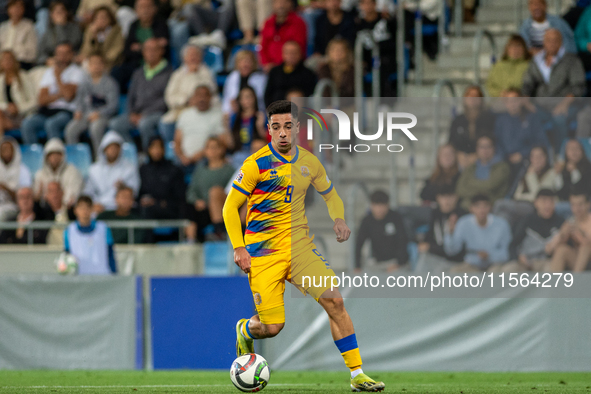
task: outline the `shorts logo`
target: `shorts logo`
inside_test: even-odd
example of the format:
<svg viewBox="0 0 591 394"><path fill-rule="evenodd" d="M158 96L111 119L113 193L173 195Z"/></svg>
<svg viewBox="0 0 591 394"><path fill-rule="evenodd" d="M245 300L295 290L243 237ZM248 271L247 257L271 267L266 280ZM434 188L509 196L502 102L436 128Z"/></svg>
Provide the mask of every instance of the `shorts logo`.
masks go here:
<svg viewBox="0 0 591 394"><path fill-rule="evenodd" d="M301 175L304 177L308 177L310 174L309 168L306 166L301 166Z"/></svg>
<svg viewBox="0 0 591 394"><path fill-rule="evenodd" d="M255 293L254 296L254 301L256 305L260 305L262 303L262 299L260 294L259 293Z"/></svg>
<svg viewBox="0 0 591 394"><path fill-rule="evenodd" d="M237 181L235 182L241 183L242 180L244 176L244 174L242 170L241 169L237 176L235 180Z"/></svg>

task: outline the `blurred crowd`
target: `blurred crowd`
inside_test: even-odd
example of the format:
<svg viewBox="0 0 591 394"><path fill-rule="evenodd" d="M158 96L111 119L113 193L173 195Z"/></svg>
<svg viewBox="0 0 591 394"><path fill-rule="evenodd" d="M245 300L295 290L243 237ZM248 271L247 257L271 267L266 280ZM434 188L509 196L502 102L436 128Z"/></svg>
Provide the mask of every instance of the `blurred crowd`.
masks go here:
<svg viewBox="0 0 591 394"><path fill-rule="evenodd" d="M380 49L381 96L393 96L396 91L396 14L401 11L405 17L404 45L411 55L413 51L414 18L421 17L425 25L437 25L441 13L438 0L407 1L404 10L387 0L323 0L295 2L291 0L69 0L55 1L9 0L0 6L0 221L54 220L65 223L75 219L78 202L90 206L91 216L106 220L189 219L188 241L224 240L226 236L221 213L229 182L246 157L267 143L265 107L273 100L312 96L318 80L327 78L335 82L340 97L353 97L354 58L352 49L359 32L366 31ZM358 237L358 265L363 265L360 250L364 241L377 235L381 241L371 242L375 263L388 261L388 269L405 265L414 257L411 249L402 246L413 242L437 264L465 263L462 269L506 266L512 269L586 269L591 235L586 214L591 190L591 163L588 158L591 133L591 109L582 98L589 92L586 74L591 71L591 6L582 0L562 17L548 13L546 0L528 0L529 14L517 34L510 36L501 59L491 68L485 87L472 86L465 90L461 113L454 118L449 131L449 143L439 148L436 167L420 195L426 206L435 206L423 234L408 224L413 214L374 208L362 225L375 230L383 227L385 233ZM41 167L34 173L24 164L20 150L44 142ZM85 169L70 161L65 152L74 144L86 144L91 165ZM64 244L63 231L34 230L34 243ZM0 232L0 243L27 243L26 231L19 229ZM439 52L437 34L425 34L422 46L426 56L434 60ZM152 231L135 230L134 242L156 242L162 236ZM364 43L362 72L368 74L373 64L370 42ZM463 0L465 22L473 22L478 1ZM112 229L113 243L128 242L128 230ZM377 251L382 242L391 247L392 236L399 255ZM387 205L388 195L377 193L371 205ZM502 97L502 105L487 105L484 97ZM530 245L533 239L545 246L541 251Z"/></svg>

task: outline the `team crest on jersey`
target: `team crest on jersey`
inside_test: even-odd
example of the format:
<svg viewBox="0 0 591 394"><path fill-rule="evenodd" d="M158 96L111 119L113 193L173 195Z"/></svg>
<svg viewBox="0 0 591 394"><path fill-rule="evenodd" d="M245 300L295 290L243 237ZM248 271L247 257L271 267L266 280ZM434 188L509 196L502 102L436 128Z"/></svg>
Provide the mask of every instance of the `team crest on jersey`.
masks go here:
<svg viewBox="0 0 591 394"><path fill-rule="evenodd" d="M240 170L235 180L237 181L235 182L241 183L242 180L244 176L244 174L242 170Z"/></svg>
<svg viewBox="0 0 591 394"><path fill-rule="evenodd" d="M301 166L301 173L303 177L308 177L310 174L309 168L306 166Z"/></svg>
<svg viewBox="0 0 591 394"><path fill-rule="evenodd" d="M259 293L255 293L254 296L254 301L256 305L260 305L262 303L262 299L260 294Z"/></svg>
<svg viewBox="0 0 591 394"><path fill-rule="evenodd" d="M273 179L278 178L278 174L277 170L274 169L270 171L270 179Z"/></svg>

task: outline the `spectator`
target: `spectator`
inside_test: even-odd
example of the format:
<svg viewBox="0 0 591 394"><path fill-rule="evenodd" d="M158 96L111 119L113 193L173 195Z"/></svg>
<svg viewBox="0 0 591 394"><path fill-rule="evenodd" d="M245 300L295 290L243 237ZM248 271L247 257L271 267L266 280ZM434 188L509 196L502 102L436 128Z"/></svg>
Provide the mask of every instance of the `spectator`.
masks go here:
<svg viewBox="0 0 591 394"><path fill-rule="evenodd" d="M20 147L15 139L11 137L4 137L0 142L0 222L9 220L15 217L17 211L17 207L15 203L17 190L24 187L32 187L30 170L22 163Z"/></svg>
<svg viewBox="0 0 591 394"><path fill-rule="evenodd" d="M529 164L525 173L518 181L517 187L513 196L514 200L533 202L541 189L553 191L556 181L556 174L550 163L547 148L540 146L534 146L531 150L529 156Z"/></svg>
<svg viewBox="0 0 591 394"><path fill-rule="evenodd" d="M523 76L528 68L532 57L523 38L516 34L512 34L507 42L501 60L495 63L490 70L486 84L486 89L489 96L493 97L497 97L501 96L503 92L511 88L515 88L521 90L523 80Z"/></svg>
<svg viewBox="0 0 591 394"><path fill-rule="evenodd" d="M251 145L254 140L267 140L266 119L265 113L259 110L255 90L247 85L241 89L238 98L238 111L230 117L230 123L231 143L230 147L233 152L233 159L234 167L239 168L244 160L251 154Z"/></svg>
<svg viewBox="0 0 591 394"><path fill-rule="evenodd" d="M78 274L83 275L102 275L117 274L117 269L113 246L114 245L113 238L111 231L103 221L95 221L91 219L93 211L93 202L91 198L83 195L78 198L74 210L77 220L66 228L64 235L64 251L73 255L76 259L78 263Z"/></svg>
<svg viewBox="0 0 591 394"><path fill-rule="evenodd" d="M488 200L493 203L497 200L503 198L506 194L508 189L510 176L510 169L508 164L502 160L499 156L495 156L495 149L493 139L487 136L482 136L477 140L476 147L476 162L465 169L462 173L457 184L456 191L462 202L462 207L469 210L472 197L483 194L486 195Z"/></svg>
<svg viewBox="0 0 591 394"><path fill-rule="evenodd" d="M214 8L210 2L202 2L198 1L193 4L187 4L183 9L183 16L188 20L189 30L197 36L191 37L191 43L200 46L216 46L222 49L226 49L226 33L229 32L233 24L235 16L234 1L230 0L225 0L220 2L219 6Z"/></svg>
<svg viewBox="0 0 591 394"><path fill-rule="evenodd" d="M125 43L123 55L123 63L113 68L112 73L113 77L117 80L123 93L127 93L127 85L134 72L142 63L142 56L144 56L143 45L147 40L154 40L162 50L162 54L168 53L169 36L169 32L166 20L157 15L157 8L155 0L135 0L135 9L137 16L137 20L131 24Z"/></svg>
<svg viewBox="0 0 591 394"><path fill-rule="evenodd" d="M458 206L458 198L452 186L443 184L436 189L436 206L431 211L431 217L428 231L423 242L419 243L418 247L420 252L425 253L453 262L462 262L464 253L461 251L452 255L447 254L444 247L444 235L450 221L456 222L458 218L468 213ZM441 262L441 260L431 258L431 263Z"/></svg>
<svg viewBox="0 0 591 394"><path fill-rule="evenodd" d="M423 201L428 203L436 200L437 190L446 185L451 187L455 190L456 185L460 176L456 152L453 146L449 144L446 144L439 147L438 149L436 161L436 166L431 176L425 183L425 185L422 190L420 196Z"/></svg>
<svg viewBox="0 0 591 394"><path fill-rule="evenodd" d="M575 33L575 38L577 46L579 58L581 59L586 73L591 72L591 7L588 7L583 13L576 26ZM591 82L587 81L587 90L590 91Z"/></svg>
<svg viewBox="0 0 591 394"><path fill-rule="evenodd" d="M184 110L180 115L177 123L174 140L175 144L175 152L181 163L190 172L193 166L204 157L206 142L210 135L221 136L224 132L224 125L223 116L220 108L212 105L211 91L208 86L198 86L195 91L193 99L194 105Z"/></svg>
<svg viewBox="0 0 591 394"><path fill-rule="evenodd" d="M261 33L261 48L260 53L261 63L264 69L267 73L274 67L280 65L284 60L283 45L289 41L295 41L298 45L299 55L298 59L304 59L306 55L307 32L305 23L292 9L294 3L290 0L273 0L273 14L265 23Z"/></svg>
<svg viewBox="0 0 591 394"><path fill-rule="evenodd" d="M557 195L561 201L567 201L574 187L583 191L586 195L591 195L591 163L585 154L584 148L579 141L575 139L571 139L566 142L565 149L565 160L557 161L555 168L557 174L556 181L556 185Z"/></svg>
<svg viewBox="0 0 591 394"><path fill-rule="evenodd" d="M282 51L283 55L283 63L270 70L267 84L265 92L265 103L267 105L275 101L284 99L288 90L292 88L297 87L303 90L306 96L312 95L317 80L315 74L303 64L301 56L301 50L297 41L289 41L284 44ZM285 0L275 0L279 2Z"/></svg>
<svg viewBox="0 0 591 394"><path fill-rule="evenodd" d="M325 9L318 17L315 22L315 27L316 31L313 52L317 55L324 55L330 41L336 38L343 39L352 46L355 41L355 22L353 14L342 10L341 5L341 0L326 0L324 5Z"/></svg>
<svg viewBox="0 0 591 394"><path fill-rule="evenodd" d="M117 189L122 185L126 185L134 190L134 196L139 190L139 177L138 170L134 164L121 157L121 147L123 143L123 139L114 131L109 131L104 136L99 148L100 152L98 160L90 166L88 179L83 192L96 201L93 207L95 212L99 213L105 210L114 210L116 207L115 197Z"/></svg>
<svg viewBox="0 0 591 394"><path fill-rule="evenodd" d="M75 219L73 204L70 208L64 202L64 194L59 182L53 181L47 184L46 191L42 198L42 202L44 210L44 217L48 220L54 220L58 226L55 226L50 229L47 236L47 245L64 245L64 232L62 226Z"/></svg>
<svg viewBox="0 0 591 394"><path fill-rule="evenodd" d="M135 128L139 129L143 150L147 150L147 145L151 137L157 134L157 129L161 116L166 112L167 108L164 96L166 87L172 74L172 69L169 65L167 60L163 58L163 48L156 39L149 39L143 43L142 50L145 62L144 66L136 70L133 74L127 98L127 112L112 119L109 125L111 129L115 130L127 140L131 140L130 131Z"/></svg>
<svg viewBox="0 0 591 394"><path fill-rule="evenodd" d="M16 194L16 200L18 208L18 212L15 220L18 224L24 226L14 230L3 230L0 234L0 244L28 244L28 230L24 227L35 220L46 220L41 214L41 210L36 206L32 189L28 187L23 187L18 190ZM36 244L44 244L46 241L48 230L46 229L33 229L33 243Z"/></svg>
<svg viewBox="0 0 591 394"><path fill-rule="evenodd" d="M106 69L105 61L99 53L91 55L88 59L88 72L80 86L76 100L76 106L73 118L67 125L65 129L65 139L67 144L74 144L79 142L79 138L81 134L88 130L94 151L96 156L98 156L98 151L101 140L104 134L110 118L117 114L119 107L119 88L115 80L109 75L105 73Z"/></svg>
<svg viewBox="0 0 591 394"><path fill-rule="evenodd" d="M227 237L223 220L222 211L226 196L224 189L234 172L232 165L225 160L225 145L219 137L209 137L203 153L208 163L202 162L196 167L187 191L186 199L189 205L188 219L193 223L187 229L187 239L193 241L197 239L198 231L202 232L208 224L213 224L213 232L208 240L223 240Z"/></svg>
<svg viewBox="0 0 591 394"><path fill-rule="evenodd" d="M122 184L117 188L115 198L116 208L111 211L104 211L99 214L97 219L106 221L115 220L119 221L120 220L126 221L143 219L142 216L133 210L134 202L134 190L124 184ZM114 244L128 244L131 240L128 239L128 230L124 228L111 229ZM135 229L133 243L137 244L146 243L146 230L139 229Z"/></svg>
<svg viewBox="0 0 591 394"><path fill-rule="evenodd" d="M403 218L399 213L389 208L389 196L383 191L379 190L372 193L370 197L370 212L362 220L357 233L355 249L355 266L357 270L362 268L361 252L363 246L368 239L371 243L371 254L372 258L368 263L369 266L374 265L380 266L389 272L393 271L402 266L406 265L408 261L408 254L407 250L408 242L408 236L406 232Z"/></svg>
<svg viewBox="0 0 591 394"><path fill-rule="evenodd" d="M181 112L189 106L191 97L193 97L196 87L201 85L205 85L209 87L212 94L217 95L217 85L212 72L203 62L203 57L202 50L197 46L188 44L184 46L182 52L183 64L180 68L173 72L165 90L165 101L169 110L163 117L159 125L160 134L167 143L174 139L175 124Z"/></svg>
<svg viewBox="0 0 591 394"><path fill-rule="evenodd" d="M543 123L539 114L534 113L529 110L529 104L528 100L522 97L520 91L512 88L505 92L503 102L507 112L498 115L495 122L496 151L498 155L507 161L512 169L512 174L517 174L523 165L523 161L528 157L533 146L542 146L549 149L549 143L543 128Z"/></svg>
<svg viewBox="0 0 591 394"><path fill-rule="evenodd" d="M114 0L80 0L79 4L76 11L76 19L80 22L81 26L88 28L90 24L92 24L93 20L98 9L102 8L106 8L110 13L114 15L117 10L117 6Z"/></svg>
<svg viewBox="0 0 591 394"><path fill-rule="evenodd" d="M68 43L63 43L56 46L53 66L46 70L39 84L38 108L37 112L28 116L23 120L21 128L23 142L27 144L38 143L37 133L42 130L46 131L48 139L55 138L61 138L64 128L71 119L76 107L75 99L78 87L84 79L84 73L81 68L72 63L73 57L72 46Z"/></svg>
<svg viewBox="0 0 591 394"><path fill-rule="evenodd" d="M396 21L384 13L380 13L377 7L376 0L359 0L358 6L361 17L357 21L357 36L361 30L367 30L370 32L374 42L378 43L381 55L380 60L381 91L383 96L394 96L396 91L388 79L390 75L396 71ZM364 70L366 72L371 71L372 63L372 57L371 48L365 43L363 56Z"/></svg>
<svg viewBox="0 0 591 394"><path fill-rule="evenodd" d="M483 194L476 194L470 198L470 214L456 220L452 219L448 221L448 227L444 235L444 249L447 255L454 255L463 250L465 251L464 262L451 268L453 272L470 272L486 270L497 271L503 268L503 264L509 260L509 247L511 240L511 230L509 224L503 218L490 214L491 208L491 200Z"/></svg>
<svg viewBox="0 0 591 394"><path fill-rule="evenodd" d="M77 59L80 64L92 55L96 54L100 54L104 60L105 64L106 70L110 70L120 59L122 55L124 47L124 40L121 29L117 22L112 10L109 6L102 6L95 9L92 13L89 25L84 34L82 47Z"/></svg>
<svg viewBox="0 0 591 394"><path fill-rule="evenodd" d="M474 85L468 87L464 92L463 106L464 110L463 113L455 117L451 124L449 136L449 143L456 149L458 157L458 163L461 169L464 169L476 162L476 156L475 152L477 140L482 136L487 136L492 137L494 133L495 115L485 107L485 103L483 99L484 95L480 87Z"/></svg>
<svg viewBox="0 0 591 394"><path fill-rule="evenodd" d="M50 21L46 32L40 38L37 59L37 64L45 64L51 67L57 60L51 57L57 55L58 47L67 42L74 53L78 52L82 42L82 33L77 23L71 20L71 16L65 4L60 1L52 1L49 7L50 15Z"/></svg>
<svg viewBox="0 0 591 394"><path fill-rule="evenodd" d="M587 7L591 4L591 0L576 0L575 3L569 9L562 17L565 21L574 31L582 15ZM576 31L575 36L576 38Z"/></svg>
<svg viewBox="0 0 591 394"><path fill-rule="evenodd" d="M511 255L517 261L508 267L510 271L548 271L549 265L549 261L560 242L559 232L564 220L555 213L555 195L553 191L549 189L541 189L537 194L534 201L535 212L525 217L525 219L519 222L515 230L514 238L510 246Z"/></svg>
<svg viewBox="0 0 591 394"><path fill-rule="evenodd" d="M0 56L0 69L2 72L0 75L0 139L3 135L4 131L19 128L22 120L36 105L36 100L35 89L26 73L20 70L19 64L14 55L11 51L3 51Z"/></svg>
<svg viewBox="0 0 591 394"><path fill-rule="evenodd" d="M318 79L328 78L336 84L338 91L340 97L355 97L353 80L354 82L354 59L352 51L348 41L342 38L336 38L329 41L326 48L327 62L321 65L318 71Z"/></svg>
<svg viewBox="0 0 591 394"><path fill-rule="evenodd" d="M148 149L148 163L144 164L140 167L140 175L141 185L139 193L139 200L143 218L152 219L168 219L179 218L181 212L180 207L184 205L185 195L185 187L183 171L169 160L165 158L165 151L164 142L161 137L156 136L151 139Z"/></svg>
<svg viewBox="0 0 591 394"><path fill-rule="evenodd" d="M273 11L273 7L272 0L236 0L236 15L238 19L239 28L244 33L244 43L254 43L256 30L262 31L265 22Z"/></svg>
<svg viewBox="0 0 591 394"><path fill-rule="evenodd" d="M558 16L547 14L547 5L546 0L528 0L528 8L531 16L523 22L520 28L520 35L524 38L531 53L534 55L543 50L544 36L549 29L554 29L558 30L563 38L566 52L571 53L576 53L576 48L573 31L570 27L563 19Z"/></svg>
<svg viewBox="0 0 591 394"><path fill-rule="evenodd" d="M550 271L555 272L562 272L566 269L570 269L574 272L581 272L586 270L591 256L591 216L589 212L591 205L589 198L589 194L581 190L574 189L569 199L571 209L573 216L571 219L564 223L560 230L560 243L556 248L551 260Z"/></svg>
<svg viewBox="0 0 591 394"><path fill-rule="evenodd" d="M225 115L237 111L237 104L236 99L241 88L247 85L252 87L255 91L257 96L259 108L265 108L264 94L267 82L267 76L264 72L257 71L257 66L256 55L251 51L245 50L241 50L235 54L235 68L228 76L225 82L223 90L222 109Z"/></svg>
<svg viewBox="0 0 591 394"><path fill-rule="evenodd" d="M30 69L35 62L37 54L37 37L33 22L24 18L25 10L25 4L24 0L9 0L7 6L7 12L9 16L9 20L0 24L0 51L11 51L18 61L23 69Z"/></svg>
<svg viewBox="0 0 591 394"><path fill-rule="evenodd" d="M74 165L66 162L65 147L62 141L56 137L48 141L44 148L44 157L43 166L37 172L34 177L34 186L33 188L38 200L46 193L49 182L59 182L63 191L64 203L68 206L72 206L77 199L81 191L83 184L83 180L81 175Z"/></svg>

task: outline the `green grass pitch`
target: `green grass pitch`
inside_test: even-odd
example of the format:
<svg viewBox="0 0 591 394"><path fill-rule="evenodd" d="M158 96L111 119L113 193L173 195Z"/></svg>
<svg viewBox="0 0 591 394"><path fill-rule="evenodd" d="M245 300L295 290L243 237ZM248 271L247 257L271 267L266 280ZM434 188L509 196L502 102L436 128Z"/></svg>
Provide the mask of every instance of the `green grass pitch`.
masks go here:
<svg viewBox="0 0 591 394"><path fill-rule="evenodd" d="M39 393L110 393L213 393L240 393L231 384L228 371L187 371L171 372L167 371L149 372L125 371L0 371L0 394ZM421 394L434 393L475 394L526 393L538 394L547 393L591 393L591 373L567 373L560 372L538 373L520 373L426 372L373 372L370 376L386 382L386 393ZM277 393L304 394L321 393L326 394L350 392L347 372L324 372L312 371L285 372L272 372L270 385L265 388L264 393Z"/></svg>

